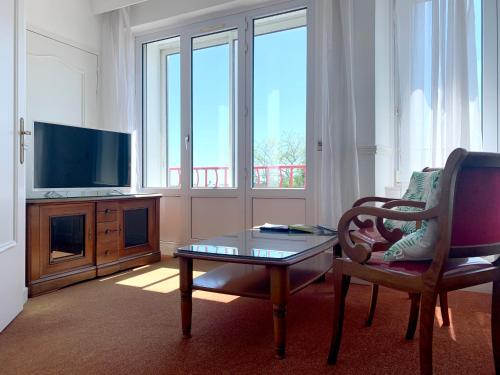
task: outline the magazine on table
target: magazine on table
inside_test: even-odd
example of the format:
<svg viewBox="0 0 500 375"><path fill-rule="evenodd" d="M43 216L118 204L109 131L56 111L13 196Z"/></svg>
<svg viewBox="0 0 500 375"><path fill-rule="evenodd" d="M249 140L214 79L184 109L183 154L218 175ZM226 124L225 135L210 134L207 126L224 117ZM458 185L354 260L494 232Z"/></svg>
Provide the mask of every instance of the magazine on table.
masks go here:
<svg viewBox="0 0 500 375"><path fill-rule="evenodd" d="M308 233L322 235L335 235L338 231L335 229L327 226L321 225L317 225L295 224L291 225L266 223L258 227L261 231L276 232L285 232L304 233Z"/></svg>

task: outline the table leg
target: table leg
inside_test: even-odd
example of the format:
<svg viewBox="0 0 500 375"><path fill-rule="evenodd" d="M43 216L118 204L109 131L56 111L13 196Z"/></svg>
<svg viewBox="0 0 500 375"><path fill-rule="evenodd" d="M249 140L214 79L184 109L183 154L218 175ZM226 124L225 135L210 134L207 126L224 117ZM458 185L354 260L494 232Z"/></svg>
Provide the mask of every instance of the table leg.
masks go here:
<svg viewBox="0 0 500 375"><path fill-rule="evenodd" d="M285 357L286 325L286 312L287 304L290 292L289 277L289 267L269 267L270 277L271 299L273 306L274 336L275 348L275 356L280 359Z"/></svg>
<svg viewBox="0 0 500 375"><path fill-rule="evenodd" d="M182 328L183 336L186 338L191 338L192 305L192 295L193 273L193 261L191 258L179 257L180 286L181 298L181 308Z"/></svg>

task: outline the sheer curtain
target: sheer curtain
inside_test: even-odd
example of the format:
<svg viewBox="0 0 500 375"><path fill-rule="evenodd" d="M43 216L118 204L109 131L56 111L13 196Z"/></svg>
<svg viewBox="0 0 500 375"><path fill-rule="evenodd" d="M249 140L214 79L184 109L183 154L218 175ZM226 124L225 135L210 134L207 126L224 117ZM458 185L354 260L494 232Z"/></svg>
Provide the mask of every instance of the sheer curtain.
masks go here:
<svg viewBox="0 0 500 375"><path fill-rule="evenodd" d="M395 45L398 111L399 168L401 183L407 183L412 171L421 169L426 166L443 166L449 153L458 146L471 150L482 150L480 67L480 37L476 23L478 19L476 12L480 0L394 0Z"/></svg>
<svg viewBox="0 0 500 375"><path fill-rule="evenodd" d="M132 191L138 190L139 176L139 169L137 158L139 154L138 133L135 122L134 102L135 98L134 71L134 41L130 26L128 7L106 13L103 17L101 40L101 123L103 128L118 131L132 133L131 178Z"/></svg>
<svg viewBox="0 0 500 375"><path fill-rule="evenodd" d="M315 123L319 125L320 133L318 137L322 143L322 150L319 163L320 168L319 195L318 204L319 222L336 227L341 216L359 196L359 182L358 161L356 143L356 118L353 83L352 62L353 4L352 0L317 0L316 5L315 44L315 80L316 92L314 112L315 116Z"/></svg>

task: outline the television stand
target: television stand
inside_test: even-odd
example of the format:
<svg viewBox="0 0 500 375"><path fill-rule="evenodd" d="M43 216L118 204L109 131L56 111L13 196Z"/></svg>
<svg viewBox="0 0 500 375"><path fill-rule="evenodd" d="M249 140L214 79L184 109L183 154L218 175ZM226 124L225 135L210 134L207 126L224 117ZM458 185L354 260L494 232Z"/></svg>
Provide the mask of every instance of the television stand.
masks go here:
<svg viewBox="0 0 500 375"><path fill-rule="evenodd" d="M114 195L94 197L27 199L27 284L30 297L58 289L77 282L106 275L126 269L159 261L161 257L159 246L159 208L160 194Z"/></svg>

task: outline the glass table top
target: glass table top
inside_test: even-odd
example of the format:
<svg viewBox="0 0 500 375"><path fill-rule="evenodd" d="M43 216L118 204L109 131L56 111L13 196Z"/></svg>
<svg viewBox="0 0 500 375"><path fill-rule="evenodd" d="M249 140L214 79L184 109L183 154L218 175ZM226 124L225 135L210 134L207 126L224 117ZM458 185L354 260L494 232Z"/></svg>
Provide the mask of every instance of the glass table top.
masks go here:
<svg viewBox="0 0 500 375"><path fill-rule="evenodd" d="M257 229L250 229L243 232L218 237L211 239L201 241L197 243L179 248L177 253L188 253L205 254L214 256L275 259L285 259L325 244L333 240L336 236L301 233L264 232Z"/></svg>

